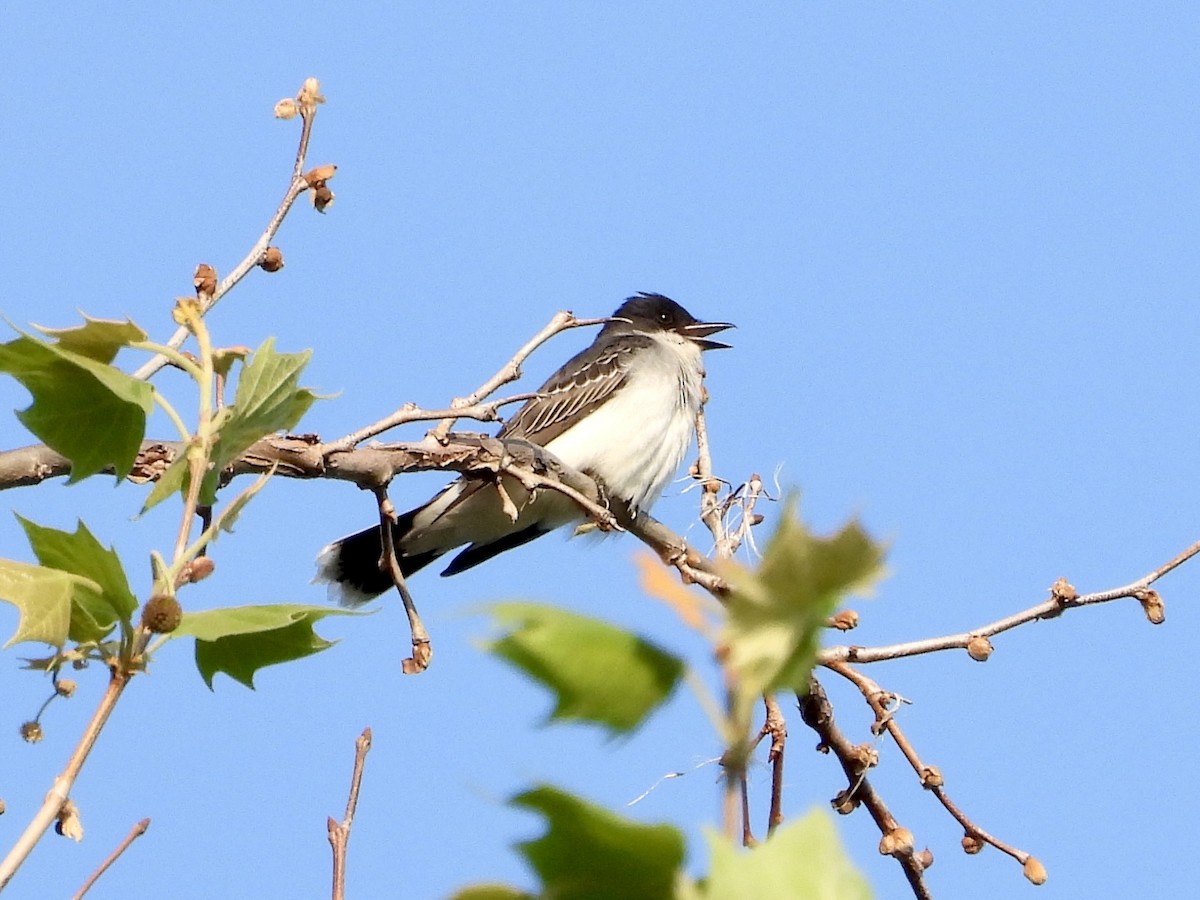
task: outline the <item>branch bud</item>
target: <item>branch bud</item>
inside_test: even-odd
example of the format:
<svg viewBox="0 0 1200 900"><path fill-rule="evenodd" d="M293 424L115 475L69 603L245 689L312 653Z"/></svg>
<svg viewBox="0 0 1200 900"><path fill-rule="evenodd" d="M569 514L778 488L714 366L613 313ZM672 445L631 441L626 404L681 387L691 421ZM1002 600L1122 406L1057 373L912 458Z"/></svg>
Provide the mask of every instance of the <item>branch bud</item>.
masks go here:
<svg viewBox="0 0 1200 900"><path fill-rule="evenodd" d="M835 796L831 802L832 806L837 813L841 815L847 815L854 811L859 805L860 801L856 793L852 792L849 788L841 791Z"/></svg>
<svg viewBox="0 0 1200 900"><path fill-rule="evenodd" d="M202 263L196 267L194 274L194 286L198 297L205 296L210 296L215 292L217 284L217 274L214 268L210 264Z"/></svg>
<svg viewBox="0 0 1200 900"><path fill-rule="evenodd" d="M78 809L74 803L68 799L59 811L55 826L55 830L59 835L70 838L76 842L82 841L84 834L81 820Z"/></svg>
<svg viewBox="0 0 1200 900"><path fill-rule="evenodd" d="M274 116L279 119L287 120L295 117L299 111L296 101L292 98L284 98L277 102L274 108Z"/></svg>
<svg viewBox="0 0 1200 900"><path fill-rule="evenodd" d="M326 164L312 169L303 176L306 182L310 187L315 188L319 187L335 176L338 167L334 164Z"/></svg>
<svg viewBox="0 0 1200 900"><path fill-rule="evenodd" d="M1041 885L1045 883L1048 876L1045 868L1034 856L1029 856L1026 860L1023 866L1023 873L1030 882L1036 885Z"/></svg>
<svg viewBox="0 0 1200 900"><path fill-rule="evenodd" d="M71 679L60 679L55 682L55 689L57 694L66 698L70 698L74 693L77 687L77 683Z"/></svg>
<svg viewBox="0 0 1200 900"><path fill-rule="evenodd" d="M1139 601L1149 622L1156 625L1161 624L1165 621L1165 611L1163 602L1158 592L1151 589L1143 589L1133 595Z"/></svg>
<svg viewBox="0 0 1200 900"><path fill-rule="evenodd" d="M29 743L35 743L39 742L43 739L44 734L39 722L32 720L21 724L19 731L22 739Z"/></svg>
<svg viewBox="0 0 1200 900"><path fill-rule="evenodd" d="M938 788L944 786L944 778L937 767L925 765L922 769L920 775L920 780L923 787L927 789Z"/></svg>
<svg viewBox="0 0 1200 900"><path fill-rule="evenodd" d="M1068 582L1064 577L1060 577L1050 588L1052 598L1060 605L1065 605L1073 602L1079 597L1078 592L1075 587Z"/></svg>
<svg viewBox="0 0 1200 900"><path fill-rule="evenodd" d="M923 872L934 864L934 857L930 848L926 848L922 851L914 855L914 859L918 862Z"/></svg>
<svg viewBox="0 0 1200 900"><path fill-rule="evenodd" d="M324 213L327 208L332 205L335 198L334 194L326 185L322 184L321 186L313 190L311 197L314 208L320 213Z"/></svg>
<svg viewBox="0 0 1200 900"><path fill-rule="evenodd" d="M325 103L325 97L320 94L320 87L319 80L314 77L308 77L304 81L296 99L302 108L307 107L311 108L318 104Z"/></svg>
<svg viewBox="0 0 1200 900"><path fill-rule="evenodd" d="M830 619L828 625L840 631L847 631L857 627L859 620L858 614L855 610L849 609L838 610Z"/></svg>
<svg viewBox="0 0 1200 900"><path fill-rule="evenodd" d="M979 662L983 662L987 660L993 651L993 647L987 637L980 635L975 635L969 639L966 649L970 657L974 660Z"/></svg>
<svg viewBox="0 0 1200 900"><path fill-rule="evenodd" d="M199 556L188 563L183 570L183 579L184 583L194 583L203 580L213 573L216 565L210 556Z"/></svg>
<svg viewBox="0 0 1200 900"><path fill-rule="evenodd" d="M278 247L268 247L259 262L259 266L265 271L269 273L273 273L281 270L284 266L283 254Z"/></svg>
<svg viewBox="0 0 1200 900"><path fill-rule="evenodd" d="M719 492L721 487L721 482L715 478L710 478L704 482L704 492L711 494L715 494Z"/></svg>
<svg viewBox="0 0 1200 900"><path fill-rule="evenodd" d="M983 850L985 845L983 841L971 833L965 833L961 841L962 848L966 854L971 855L977 854Z"/></svg>
<svg viewBox="0 0 1200 900"><path fill-rule="evenodd" d="M914 838L910 830L901 826L897 826L884 834L879 846L880 855L898 856L910 854L914 846Z"/></svg>
<svg viewBox="0 0 1200 900"><path fill-rule="evenodd" d="M856 763L859 772L861 772L878 765L879 759L878 752L873 745L866 743L862 743L854 746L848 755L848 759Z"/></svg>

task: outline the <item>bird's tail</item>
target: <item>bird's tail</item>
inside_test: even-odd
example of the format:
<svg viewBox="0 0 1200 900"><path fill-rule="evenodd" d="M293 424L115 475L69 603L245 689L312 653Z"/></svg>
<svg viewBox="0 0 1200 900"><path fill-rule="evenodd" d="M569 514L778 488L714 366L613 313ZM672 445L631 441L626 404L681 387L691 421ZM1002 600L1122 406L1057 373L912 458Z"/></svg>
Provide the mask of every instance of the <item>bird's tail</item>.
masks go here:
<svg viewBox="0 0 1200 900"><path fill-rule="evenodd" d="M317 556L318 570L313 582L329 584L329 597L340 605L350 607L358 606L387 591L393 586L392 576L382 568L382 546L381 527L377 525L328 544ZM393 540L402 574L406 577L427 565L440 555L439 550L409 556L403 554L403 543L413 524L413 518L418 509L401 515L392 528Z"/></svg>

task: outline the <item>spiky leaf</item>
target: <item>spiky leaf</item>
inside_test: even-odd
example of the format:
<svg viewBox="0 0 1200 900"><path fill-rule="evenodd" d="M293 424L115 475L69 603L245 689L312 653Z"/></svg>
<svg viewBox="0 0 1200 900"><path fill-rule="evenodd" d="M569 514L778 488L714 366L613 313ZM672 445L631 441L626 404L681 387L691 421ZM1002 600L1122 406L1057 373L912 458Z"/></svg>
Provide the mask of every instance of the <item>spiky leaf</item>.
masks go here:
<svg viewBox="0 0 1200 900"><path fill-rule="evenodd" d="M89 579L67 572L10 560L0 560L0 599L12 604L17 608L19 616L17 630L5 645L7 647L20 642L40 642L61 648L69 638L73 628L86 629L88 624L81 614L78 623L73 615L79 594L88 595L88 600L82 601L80 607L100 594L100 586Z"/></svg>
<svg viewBox="0 0 1200 900"><path fill-rule="evenodd" d="M180 626L172 633L172 637L192 636L196 638L195 657L197 668L211 690L215 673L223 672L252 689L254 674L263 667L302 658L334 645L315 633L313 625L322 618L332 615L356 615L351 611L329 607L292 604L277 604L221 608L197 612L185 612Z"/></svg>
<svg viewBox="0 0 1200 900"><path fill-rule="evenodd" d="M632 730L673 691L685 668L681 660L642 638L607 623L548 606L517 602L496 604L488 608L497 621L509 631L489 645L489 649L553 691L558 703L549 718L586 720L620 733Z"/></svg>
<svg viewBox="0 0 1200 900"><path fill-rule="evenodd" d="M863 591L882 574L883 547L873 542L857 522L852 522L830 537L815 536L795 515L795 502L790 500L756 570L751 571L732 563L726 564L726 574L734 588L727 607L728 619L722 637L728 649L728 662L739 678L739 693L745 700L781 688L804 689L816 657L823 626L838 603L851 593Z"/></svg>
<svg viewBox="0 0 1200 900"><path fill-rule="evenodd" d="M615 898L669 898L684 857L684 837L669 825L645 825L623 818L573 795L550 786L540 786L514 797L510 804L540 813L547 820L548 830L541 838L519 844L518 848L538 874L542 883L541 896L565 900L611 900Z"/></svg>
<svg viewBox="0 0 1200 900"><path fill-rule="evenodd" d="M77 335L65 344L51 344L26 335L0 346L0 370L14 376L33 396L33 404L16 414L21 422L47 446L67 457L73 463L69 481L74 482L112 466L120 479L129 473L144 437L146 418L152 408L153 387L101 361L111 347L97 335Z"/></svg>
<svg viewBox="0 0 1200 900"><path fill-rule="evenodd" d="M871 892L868 884L852 865L843 848L829 815L821 809L815 809L805 817L780 827L766 842L748 851L740 850L718 835L709 833L710 872L704 883L698 886L696 895L704 900L741 900L748 897L768 897L774 900L870 900Z"/></svg>

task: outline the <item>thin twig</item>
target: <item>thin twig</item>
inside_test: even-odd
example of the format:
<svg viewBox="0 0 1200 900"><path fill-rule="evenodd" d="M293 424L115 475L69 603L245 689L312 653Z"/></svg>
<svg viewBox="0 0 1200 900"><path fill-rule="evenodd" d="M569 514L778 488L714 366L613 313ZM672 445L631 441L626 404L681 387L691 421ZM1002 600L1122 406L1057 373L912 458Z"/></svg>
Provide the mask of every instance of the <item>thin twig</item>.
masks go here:
<svg viewBox="0 0 1200 900"><path fill-rule="evenodd" d="M301 104L302 127L290 183L281 202L262 233L245 257L219 283L211 294L204 295L201 299L201 315L204 315L254 268L259 264L297 198L309 189L309 185L302 175L316 112L315 104L310 106ZM132 378L146 381L169 362L166 356L159 354L154 356L132 374ZM176 349L183 345L190 333L187 327L181 325L168 341L167 346Z"/></svg>
<svg viewBox="0 0 1200 900"><path fill-rule="evenodd" d="M387 494L386 488L381 487L374 490L378 501L381 530L382 554L381 567L391 575L393 583L401 597L409 621L413 656L402 661L402 671L406 674L418 674L428 668L433 653L429 635L420 617L397 557L393 534L393 525L395 521L395 509Z"/></svg>
<svg viewBox="0 0 1200 900"><path fill-rule="evenodd" d="M122 841L87 879L74 896L72 900L81 900L94 884L137 838L144 834L148 828L151 820L147 817L136 823Z"/></svg>
<svg viewBox="0 0 1200 900"><path fill-rule="evenodd" d="M525 467L513 464L505 464L502 470L518 481L528 490L532 491L540 488L553 490L563 494L573 501L588 514L602 531L625 531L613 511L588 497L583 493L555 478L535 472Z"/></svg>
<svg viewBox="0 0 1200 900"><path fill-rule="evenodd" d="M768 819L768 835L769 837L783 820L782 806L784 755L787 733L786 722L777 701L771 694L764 696L766 714L761 734L770 736L771 741L768 758L772 773L770 809Z"/></svg>
<svg viewBox="0 0 1200 900"><path fill-rule="evenodd" d="M570 311L559 311L548 324L524 345L517 352L506 364L474 392L464 398L455 398L451 404L452 414L441 421L431 433L439 441L445 440L459 415L457 409L474 407L504 384L517 380L521 375L521 365L539 346L558 333L569 329L607 323L612 321L611 317L587 319L577 319Z"/></svg>
<svg viewBox="0 0 1200 900"><path fill-rule="evenodd" d="M967 632L878 647L834 646L825 648L819 653L818 664L824 665L840 661L859 663L869 663L953 649L965 649L974 637L990 637L1036 620L1054 618L1068 609L1109 602L1116 599L1131 597L1136 598L1157 580L1200 553L1200 540L1172 558L1172 559L1138 579L1122 586L1078 596L1069 585L1055 586L1049 599L1020 612Z"/></svg>
<svg viewBox="0 0 1200 900"><path fill-rule="evenodd" d="M345 872L347 847L356 810L366 754L371 749L372 737L371 729L367 726L355 741L355 759L347 804L343 820L339 823L331 817L327 817L327 830L333 856L332 896L333 900L345 900Z"/></svg>
<svg viewBox="0 0 1200 900"><path fill-rule="evenodd" d="M428 410L409 403L382 419L325 445L328 452L337 452L352 449L363 441L410 422L440 420L450 418L468 418L485 422L497 421L499 417L499 408L517 402L522 402L539 396L537 392L527 392L513 395L498 400L450 409Z"/></svg>
<svg viewBox="0 0 1200 900"><path fill-rule="evenodd" d="M895 742L925 788L933 793L946 810L961 824L966 833L1008 855L1024 866L1030 858L1030 854L996 838L969 819L950 799L945 790L941 773L937 768L923 763L911 742L901 728L887 702L893 695L881 688L877 682L845 663L830 663L827 668L850 681L864 696L876 717L876 733L885 729Z"/></svg>
<svg viewBox="0 0 1200 900"><path fill-rule="evenodd" d="M73 752L63 772L55 779L40 808L0 865L0 890L4 889L45 832L56 819L64 805L68 802L71 791L79 773L131 676L113 665L107 688Z"/></svg>
<svg viewBox="0 0 1200 900"><path fill-rule="evenodd" d="M849 788L835 798L834 805L838 812L847 814L860 804L866 808L882 834L880 850L894 857L900 864L917 900L931 900L932 896L922 874L932 861L929 851L915 852L911 833L902 828L866 776L861 754L836 725L831 704L821 684L811 677L808 693L798 697L802 720L819 735L821 742L817 749L834 754L849 781Z"/></svg>

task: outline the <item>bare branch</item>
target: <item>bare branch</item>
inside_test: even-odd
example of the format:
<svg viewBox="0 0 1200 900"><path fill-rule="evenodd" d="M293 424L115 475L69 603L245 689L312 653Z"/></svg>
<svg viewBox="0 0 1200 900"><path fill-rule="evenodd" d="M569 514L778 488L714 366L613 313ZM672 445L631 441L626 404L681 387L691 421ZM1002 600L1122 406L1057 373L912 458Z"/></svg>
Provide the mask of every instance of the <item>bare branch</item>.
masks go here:
<svg viewBox="0 0 1200 900"><path fill-rule="evenodd" d="M499 421L499 407L517 402L523 402L538 396L537 392L525 392L494 401L449 409L427 410L410 403L405 405L390 415L370 425L349 434L327 445L328 451L350 450L363 441L409 422L441 420L449 417L466 418L487 422Z"/></svg>
<svg viewBox="0 0 1200 900"><path fill-rule="evenodd" d="M957 820L969 837L990 845L1013 858L1024 867L1029 863L1031 855L996 838L971 821L950 799L945 790L943 778L939 770L922 762L912 744L899 726L890 703L895 695L885 691L873 680L844 663L830 663L827 668L850 681L863 695L876 717L876 723L872 730L877 734L886 730L893 739L919 778L922 786L933 793L946 810Z"/></svg>
<svg viewBox="0 0 1200 900"><path fill-rule="evenodd" d="M517 352L502 368L475 391L466 397L455 399L450 406L455 413L442 420L432 433L438 441L445 440L459 415L457 409L474 407L504 384L517 380L521 376L521 364L542 344L558 333L569 329L607 323L612 318L577 319L570 311L559 311L548 324L524 345Z"/></svg>
<svg viewBox="0 0 1200 900"><path fill-rule="evenodd" d="M879 851L895 857L900 864L917 900L931 900L932 896L923 878L923 872L933 861L928 849L917 854L909 831L901 827L866 776L861 754L836 725L831 704L821 684L812 677L808 693L798 697L802 720L820 736L819 751L833 753L841 765L849 783L848 789L840 793L832 804L839 813L848 814L860 804L867 809L883 836Z"/></svg>
<svg viewBox="0 0 1200 900"><path fill-rule="evenodd" d="M72 900L81 900L96 882L136 839L146 832L151 821L148 817L141 820L133 826L131 830L121 842L88 878L74 896Z"/></svg>
<svg viewBox="0 0 1200 900"><path fill-rule="evenodd" d="M834 646L821 650L817 664L826 665L838 661L869 663L952 649L967 649L973 639L990 637L1036 620L1055 618L1068 609L1103 603L1122 598L1135 598L1144 605L1152 600L1148 591L1151 584L1200 553L1200 540L1165 563L1138 579L1122 586L1082 595L1078 594L1072 586L1061 580L1052 587L1049 599L1020 612L967 632L878 647ZM1155 624L1162 622L1160 602L1155 615L1147 614Z"/></svg>
<svg viewBox="0 0 1200 900"><path fill-rule="evenodd" d="M378 501L381 527L381 541L383 555L379 565L391 576L393 583L401 597L409 622L413 652L413 656L402 661L402 669L405 674L417 674L427 669L432 657L432 648L430 639L417 610L397 557L393 533L393 525L395 521L395 510L384 486L374 490Z"/></svg>
<svg viewBox="0 0 1200 900"><path fill-rule="evenodd" d="M0 865L0 890L4 889L45 832L56 819L69 799L72 788L101 731L130 679L130 675L115 667L110 667L110 678L106 691L73 752L63 772L55 779L40 808Z"/></svg>
<svg viewBox="0 0 1200 900"><path fill-rule="evenodd" d="M332 896L333 900L345 900L345 869L347 848L354 817L356 810L366 754L371 749L372 737L371 729L367 727L355 741L355 758L349 795L344 816L340 824L331 817L327 818L328 838L333 852L333 873Z"/></svg>
<svg viewBox="0 0 1200 900"><path fill-rule="evenodd" d="M259 264L297 198L311 187L302 174L316 111L316 105L300 103L299 108L302 119L302 128L290 183L281 202L262 233L245 257L224 277L211 293L201 294L201 315L204 315L254 268ZM168 363L166 356L159 354L154 356L132 374L138 380L147 380ZM180 326L168 341L166 345L176 350L185 342L190 332L186 327Z"/></svg>

